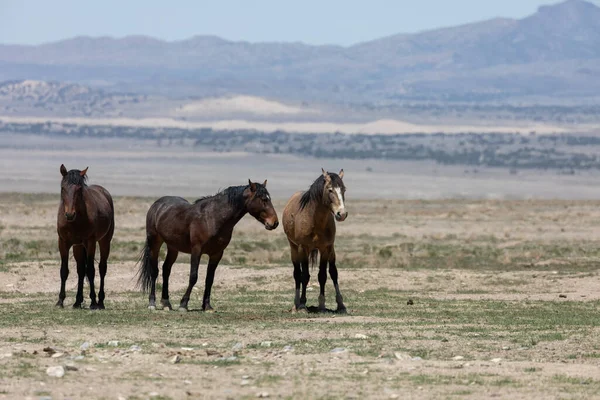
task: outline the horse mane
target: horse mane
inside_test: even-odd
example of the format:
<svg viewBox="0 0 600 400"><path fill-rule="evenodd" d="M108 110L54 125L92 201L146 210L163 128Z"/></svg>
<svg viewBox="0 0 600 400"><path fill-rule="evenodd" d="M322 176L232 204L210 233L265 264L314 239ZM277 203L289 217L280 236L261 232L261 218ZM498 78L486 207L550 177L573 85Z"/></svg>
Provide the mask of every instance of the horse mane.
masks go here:
<svg viewBox="0 0 600 400"><path fill-rule="evenodd" d="M80 170L70 170L67 174L63 179L64 180L65 180L67 184L71 185L75 185L86 186L87 178L87 174L86 174L82 176Z"/></svg>
<svg viewBox="0 0 600 400"><path fill-rule="evenodd" d="M201 197L194 201L194 204L200 203L208 200L215 199L222 196L226 196L229 204L233 206L240 206L243 201L243 193L250 185L246 185L244 186L232 186L222 190L218 191L216 194L207 196ZM265 198L268 196L268 192L265 186L261 184L256 183L257 190L255 195L261 198Z"/></svg>
<svg viewBox="0 0 600 400"><path fill-rule="evenodd" d="M300 210L303 210L308 204L313 203L318 203L322 201L323 195L323 191L325 183L325 177L321 174L312 184L307 191L302 194L300 201ZM344 184L342 180L338 174L328 172L332 182L333 187L345 188Z"/></svg>

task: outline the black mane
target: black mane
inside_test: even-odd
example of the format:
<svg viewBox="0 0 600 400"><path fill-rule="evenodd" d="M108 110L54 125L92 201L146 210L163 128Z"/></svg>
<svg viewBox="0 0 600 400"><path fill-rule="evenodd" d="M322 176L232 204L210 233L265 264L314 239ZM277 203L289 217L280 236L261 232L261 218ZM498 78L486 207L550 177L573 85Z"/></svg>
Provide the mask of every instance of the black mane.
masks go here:
<svg viewBox="0 0 600 400"><path fill-rule="evenodd" d="M304 209L309 203L321 202L323 197L323 191L325 183L325 177L321 174L313 183L307 191L302 194L300 201L300 210ZM344 184L341 178L337 174L328 172L332 182L332 186L335 188L345 188Z"/></svg>
<svg viewBox="0 0 600 400"><path fill-rule="evenodd" d="M194 201L194 205L195 204L202 202L206 200L214 199L221 196L226 196L229 204L233 206L241 206L243 203L243 193L250 185L246 185L244 186L232 186L222 190L213 195L201 197ZM268 191L264 185L255 182L257 189L256 195L260 198L266 199L269 195Z"/></svg>
<svg viewBox="0 0 600 400"><path fill-rule="evenodd" d="M86 174L82 176L80 170L72 170L68 171L67 175L63 177L63 179L67 184L71 185L75 185L86 186L87 178L87 174Z"/></svg>

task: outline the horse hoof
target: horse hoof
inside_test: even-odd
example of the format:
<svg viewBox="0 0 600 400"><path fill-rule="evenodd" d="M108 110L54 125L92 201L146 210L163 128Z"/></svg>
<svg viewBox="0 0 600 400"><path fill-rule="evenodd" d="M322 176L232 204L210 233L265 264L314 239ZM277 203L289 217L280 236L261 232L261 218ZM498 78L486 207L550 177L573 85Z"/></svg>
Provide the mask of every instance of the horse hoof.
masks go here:
<svg viewBox="0 0 600 400"><path fill-rule="evenodd" d="M343 308L338 308L336 311L336 313L341 314L346 314L348 313L346 307L341 307Z"/></svg>
<svg viewBox="0 0 600 400"><path fill-rule="evenodd" d="M63 302L59 301L60 302L57 302L55 306L60 308L64 308Z"/></svg>
<svg viewBox="0 0 600 400"><path fill-rule="evenodd" d="M207 308L203 310L206 313L215 313L216 311L211 307L209 308Z"/></svg>
<svg viewBox="0 0 600 400"><path fill-rule="evenodd" d="M99 308L98 304L91 304L89 308L91 309L89 310L95 310L99 309Z"/></svg>
<svg viewBox="0 0 600 400"><path fill-rule="evenodd" d="M98 310L105 310L105 308L104 304L99 303L97 307Z"/></svg>
<svg viewBox="0 0 600 400"><path fill-rule="evenodd" d="M307 313L307 309L305 305L301 305L297 307L295 305L292 310L292 313Z"/></svg>
<svg viewBox="0 0 600 400"><path fill-rule="evenodd" d="M156 310L156 306L152 305L151 305L147 307L149 308L147 309L154 311Z"/></svg>
<svg viewBox="0 0 600 400"><path fill-rule="evenodd" d="M73 308L76 309L81 309L83 308L82 303L75 303L74 305L73 303Z"/></svg>

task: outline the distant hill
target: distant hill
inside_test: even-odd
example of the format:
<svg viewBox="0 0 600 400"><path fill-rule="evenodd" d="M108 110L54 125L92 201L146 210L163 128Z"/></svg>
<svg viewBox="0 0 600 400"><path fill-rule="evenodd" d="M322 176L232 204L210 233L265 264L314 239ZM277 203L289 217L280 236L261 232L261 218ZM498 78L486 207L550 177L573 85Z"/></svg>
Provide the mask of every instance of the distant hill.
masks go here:
<svg viewBox="0 0 600 400"><path fill-rule="evenodd" d="M210 36L197 36L184 41L168 42L141 36L133 36L120 39L80 37L37 46L0 45L0 80L32 79L76 82L103 86L110 91L126 91L177 96L202 96L234 93L315 101L386 104L401 100L470 101L518 101L543 97L576 101L600 94L600 8L584 0L569 0L559 4L541 7L535 14L523 19L497 19L414 34L400 34L348 47L334 46L313 46L297 43L259 43L233 42Z"/></svg>

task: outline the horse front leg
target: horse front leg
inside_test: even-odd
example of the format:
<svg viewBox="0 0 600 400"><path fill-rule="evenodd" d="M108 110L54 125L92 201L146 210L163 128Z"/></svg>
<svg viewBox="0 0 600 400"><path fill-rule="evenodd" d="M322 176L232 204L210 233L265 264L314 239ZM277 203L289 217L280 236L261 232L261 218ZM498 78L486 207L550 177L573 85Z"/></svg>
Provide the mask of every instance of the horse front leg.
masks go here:
<svg viewBox="0 0 600 400"><path fill-rule="evenodd" d="M86 251L86 260L87 258L86 267L86 272L88 280L90 292L89 294L91 302L90 305L90 309L93 310L97 309L98 307L95 289L94 283L95 275L95 264L94 266L95 259L96 243L94 239L92 239L87 242Z"/></svg>
<svg viewBox="0 0 600 400"><path fill-rule="evenodd" d="M348 311L343 303L343 298L339 288L338 281L338 273L336 263L335 251L332 246L331 254L329 260L329 273L333 282L336 293L337 308L336 312L345 314Z"/></svg>
<svg viewBox="0 0 600 400"><path fill-rule="evenodd" d="M327 278L327 266L330 256L330 250L326 249L321 251L321 255L320 260L318 277L320 288L320 294L318 299L319 303L319 311L323 312L326 311L325 300L325 289Z"/></svg>
<svg viewBox="0 0 600 400"><path fill-rule="evenodd" d="M74 257L76 261L77 267L78 280L77 291L75 302L73 305L73 308L81 308L84 300L83 291L84 283L86 275L86 251L84 246L82 244L73 246L73 251Z"/></svg>
<svg viewBox="0 0 600 400"><path fill-rule="evenodd" d="M210 303L210 299L212 286L214 281L214 277L216 269L223 255L223 252L210 256L208 264L207 273L205 281L205 289L204 293L203 298L202 310L208 312L213 312L214 311Z"/></svg>
<svg viewBox="0 0 600 400"><path fill-rule="evenodd" d="M57 307L64 308L64 300L66 296L66 292L65 288L67 279L69 274L68 264L68 260L69 250L72 245L65 240L59 238L59 243L58 243L61 260L61 267L60 271L61 283L58 302L56 304Z"/></svg>
<svg viewBox="0 0 600 400"><path fill-rule="evenodd" d="M200 248L196 248L198 249L193 250L191 256L190 272L189 283L188 287L180 303L179 310L182 311L188 311L188 304L193 288L197 282L198 278L198 272L200 260L202 254Z"/></svg>

